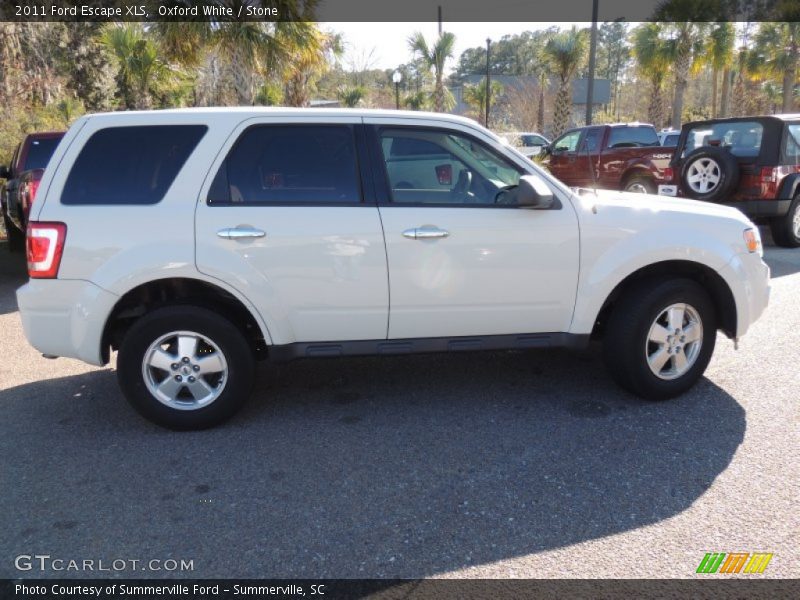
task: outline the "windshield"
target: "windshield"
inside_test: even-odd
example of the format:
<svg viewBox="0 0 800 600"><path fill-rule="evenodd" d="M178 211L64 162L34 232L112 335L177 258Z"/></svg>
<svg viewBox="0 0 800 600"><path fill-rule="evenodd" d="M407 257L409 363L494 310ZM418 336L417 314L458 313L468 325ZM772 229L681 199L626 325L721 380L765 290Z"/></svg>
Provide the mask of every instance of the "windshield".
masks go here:
<svg viewBox="0 0 800 600"><path fill-rule="evenodd" d="M760 123L753 121L742 121L738 122L727 122L710 125L699 125L689 130L687 136L682 156L697 148L707 146L729 148L732 155L739 157L755 157L759 155L763 133L763 127Z"/></svg>

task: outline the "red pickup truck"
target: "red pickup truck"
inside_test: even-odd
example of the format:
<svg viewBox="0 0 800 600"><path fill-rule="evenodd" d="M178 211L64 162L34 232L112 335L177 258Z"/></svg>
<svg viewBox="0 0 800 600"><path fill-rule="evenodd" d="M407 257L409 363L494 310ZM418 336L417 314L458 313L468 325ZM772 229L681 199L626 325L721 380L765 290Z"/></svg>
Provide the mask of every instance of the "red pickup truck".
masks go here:
<svg viewBox="0 0 800 600"><path fill-rule="evenodd" d="M13 251L24 249L24 239L30 207L35 197L44 170L65 132L40 132L27 135L14 151L9 167L0 166L0 179L6 179L5 183L0 185L0 207L9 244L9 249Z"/></svg>
<svg viewBox="0 0 800 600"><path fill-rule="evenodd" d="M656 194L659 186L672 184L673 174L669 165L674 149L661 146L655 128L651 125L636 123L591 126L571 129L555 140L545 151L549 155L548 166L553 175L568 185L574 187L592 187L641 193Z"/></svg>

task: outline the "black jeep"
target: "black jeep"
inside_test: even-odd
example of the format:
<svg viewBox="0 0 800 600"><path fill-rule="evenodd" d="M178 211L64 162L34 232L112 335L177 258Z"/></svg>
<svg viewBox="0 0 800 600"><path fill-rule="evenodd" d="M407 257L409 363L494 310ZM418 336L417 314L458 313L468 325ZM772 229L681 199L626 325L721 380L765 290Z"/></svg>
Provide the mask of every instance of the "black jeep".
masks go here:
<svg viewBox="0 0 800 600"><path fill-rule="evenodd" d="M683 125L675 152L670 164L679 196L736 207L757 223L769 223L776 244L787 247L800 247L800 114L742 117L690 122Z"/></svg>

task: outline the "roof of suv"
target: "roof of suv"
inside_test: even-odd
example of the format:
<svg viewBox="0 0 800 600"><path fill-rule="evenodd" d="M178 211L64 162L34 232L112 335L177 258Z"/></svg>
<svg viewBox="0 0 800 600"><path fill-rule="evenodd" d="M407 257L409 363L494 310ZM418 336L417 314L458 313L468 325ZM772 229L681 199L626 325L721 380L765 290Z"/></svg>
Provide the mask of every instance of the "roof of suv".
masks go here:
<svg viewBox="0 0 800 600"><path fill-rule="evenodd" d="M119 115L185 114L205 115L209 116L214 115L235 113L244 116L256 117L270 115L295 116L328 116L332 117L353 116L393 118L433 119L450 121L474 126L478 124L475 120L460 116L444 113L416 111L405 111L389 109L331 108L262 107L194 107L186 108L167 109L152 111L123 111L88 114L89 118L113 118Z"/></svg>
<svg viewBox="0 0 800 600"><path fill-rule="evenodd" d="M756 115L698 120L685 123L682 128L693 127L699 125L733 122L759 121L782 122L800 120L800 113L784 113L786 114L764 115Z"/></svg>

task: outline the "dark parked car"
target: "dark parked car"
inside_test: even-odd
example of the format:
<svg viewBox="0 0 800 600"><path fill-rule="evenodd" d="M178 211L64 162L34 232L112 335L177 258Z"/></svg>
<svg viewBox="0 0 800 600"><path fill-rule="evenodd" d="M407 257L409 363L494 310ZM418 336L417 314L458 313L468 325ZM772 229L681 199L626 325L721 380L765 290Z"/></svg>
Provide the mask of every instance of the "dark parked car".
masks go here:
<svg viewBox="0 0 800 600"><path fill-rule="evenodd" d="M800 113L783 115L743 117L690 122L683 126L671 165L674 173L677 193L685 197L736 207L756 222L770 225L775 243L785 247L800 247Z"/></svg>
<svg viewBox="0 0 800 600"><path fill-rule="evenodd" d="M672 156L672 148L666 148L661 145L655 129L652 125L639 123L596 125L569 130L553 142L546 151L549 155L548 167L555 176L566 184L573 187L594 187L640 193L656 194L659 185L670 183L672 179L668 164Z"/></svg>
<svg viewBox="0 0 800 600"><path fill-rule="evenodd" d="M8 238L9 248L13 251L23 249L29 211L45 168L65 132L40 132L30 134L17 146L12 157L11 163L8 167L0 166L0 179L6 179L5 183L0 185L0 208Z"/></svg>

